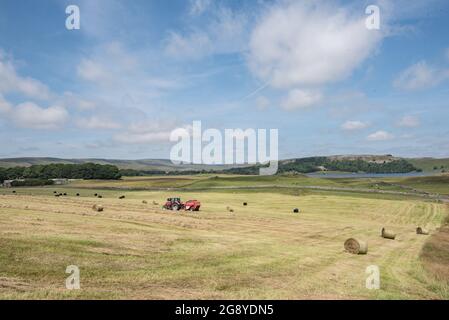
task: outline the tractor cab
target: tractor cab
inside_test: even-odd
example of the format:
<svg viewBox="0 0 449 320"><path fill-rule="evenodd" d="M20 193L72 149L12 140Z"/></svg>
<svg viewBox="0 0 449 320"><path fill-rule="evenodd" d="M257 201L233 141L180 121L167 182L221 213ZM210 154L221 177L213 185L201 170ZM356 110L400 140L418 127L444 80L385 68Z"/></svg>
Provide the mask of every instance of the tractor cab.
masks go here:
<svg viewBox="0 0 449 320"><path fill-rule="evenodd" d="M179 197L174 197L172 198L167 198L167 200L165 204L163 205L163 209L173 210L176 211L184 208L184 205Z"/></svg>

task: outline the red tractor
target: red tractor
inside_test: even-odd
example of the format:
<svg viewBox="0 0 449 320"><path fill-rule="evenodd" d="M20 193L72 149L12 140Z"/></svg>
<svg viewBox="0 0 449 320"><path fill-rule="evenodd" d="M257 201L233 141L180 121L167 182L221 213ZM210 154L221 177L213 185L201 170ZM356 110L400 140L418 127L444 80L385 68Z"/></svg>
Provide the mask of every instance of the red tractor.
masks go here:
<svg viewBox="0 0 449 320"><path fill-rule="evenodd" d="M162 208L165 209L170 210L177 211L182 209L192 211L199 211L201 204L199 201L195 200L189 200L185 203L182 203L180 198L178 197L174 197L176 198L168 198L166 203L164 204Z"/></svg>

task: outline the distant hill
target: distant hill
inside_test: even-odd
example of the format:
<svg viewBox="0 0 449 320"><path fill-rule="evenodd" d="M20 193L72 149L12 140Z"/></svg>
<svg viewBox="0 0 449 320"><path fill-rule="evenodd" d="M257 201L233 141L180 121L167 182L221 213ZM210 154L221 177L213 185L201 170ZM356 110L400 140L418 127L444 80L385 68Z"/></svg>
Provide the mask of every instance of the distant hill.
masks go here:
<svg viewBox="0 0 449 320"><path fill-rule="evenodd" d="M8 158L0 159L0 167L9 168L11 167L22 166L28 167L34 165L44 165L57 163L64 164L74 164L93 163L106 165L107 164L116 166L120 169L128 169L149 171L153 170L170 171L199 170L198 171L205 169L210 170L220 170L240 166L220 165L203 165L189 164L175 165L170 160L162 159L152 159L130 160L104 159L89 158L87 159L66 159L46 157L25 157L23 158Z"/></svg>
<svg viewBox="0 0 449 320"><path fill-rule="evenodd" d="M332 161L343 161L347 160L351 161L362 160L371 163L375 163L379 164L393 162L391 161L405 160L416 168L425 172L433 172L437 173L442 171L449 172L449 158L433 158L429 157L419 158L406 158L396 157L392 155L337 155L325 157ZM292 159L290 160L282 160L279 164L286 164L286 163L298 160L299 159Z"/></svg>
<svg viewBox="0 0 449 320"><path fill-rule="evenodd" d="M391 155L376 156L372 155L363 155L359 156L353 155L348 156L311 157L304 158L283 160L278 162L278 174L284 174L309 173L321 171L348 172L356 173L360 172L367 173L406 173L420 170L405 159L394 157ZM261 165L251 166L252 167L226 169L227 173L242 174L257 174Z"/></svg>
<svg viewBox="0 0 449 320"><path fill-rule="evenodd" d="M398 160L402 160L401 159L400 157L396 157L392 155L336 155L334 156L328 156L327 158L333 161L350 160L350 161L357 160L362 160L368 162L378 163L389 162Z"/></svg>
<svg viewBox="0 0 449 320"><path fill-rule="evenodd" d="M405 159L408 161L416 167L421 169L426 172L449 172L449 158L432 158L428 157L430 158L417 158Z"/></svg>
<svg viewBox="0 0 449 320"><path fill-rule="evenodd" d="M107 164L114 165L121 169L128 169L148 171L154 170L169 171L183 171L190 170L194 171L207 170L225 170L233 168L241 168L239 169L254 167L246 165L197 165L191 164L175 165L170 160L164 159L119 160L117 159L101 159L97 158L87 159L67 159L47 157L24 157L22 158L10 158L0 159L0 167L6 168L20 166L42 165L55 163L70 164L81 164L89 162L100 164ZM426 172L440 172L444 170L449 173L449 158L440 159L432 158L402 158L391 155L334 155L336 156L300 158L281 160L278 166L286 170L299 166L320 166L320 162L327 161L340 163L362 161L373 164L384 165L396 161L405 160L413 166Z"/></svg>

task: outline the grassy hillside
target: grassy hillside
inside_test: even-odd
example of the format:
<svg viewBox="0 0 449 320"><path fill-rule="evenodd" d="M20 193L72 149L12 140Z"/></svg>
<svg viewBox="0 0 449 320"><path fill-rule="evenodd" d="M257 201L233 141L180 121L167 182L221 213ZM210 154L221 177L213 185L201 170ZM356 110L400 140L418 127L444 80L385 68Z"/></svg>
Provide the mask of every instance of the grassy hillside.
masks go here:
<svg viewBox="0 0 449 320"><path fill-rule="evenodd" d="M404 186L431 193L437 193L447 195L449 195L449 175L441 175L437 176L419 177L414 177L395 179L389 179L385 180L394 184L398 184Z"/></svg>
<svg viewBox="0 0 449 320"><path fill-rule="evenodd" d="M426 172L440 172L444 170L449 173L449 158L443 158L439 159L433 158L412 158L407 160L416 167L421 169ZM435 169L436 166L436 171Z"/></svg>

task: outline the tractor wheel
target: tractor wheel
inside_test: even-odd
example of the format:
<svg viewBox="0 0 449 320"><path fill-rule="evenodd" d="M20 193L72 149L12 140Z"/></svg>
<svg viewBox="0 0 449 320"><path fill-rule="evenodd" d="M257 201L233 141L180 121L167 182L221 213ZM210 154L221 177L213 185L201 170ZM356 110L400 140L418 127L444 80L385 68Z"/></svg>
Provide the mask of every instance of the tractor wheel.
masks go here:
<svg viewBox="0 0 449 320"><path fill-rule="evenodd" d="M173 211L178 211L179 209L180 208L176 205L173 205L172 208Z"/></svg>

